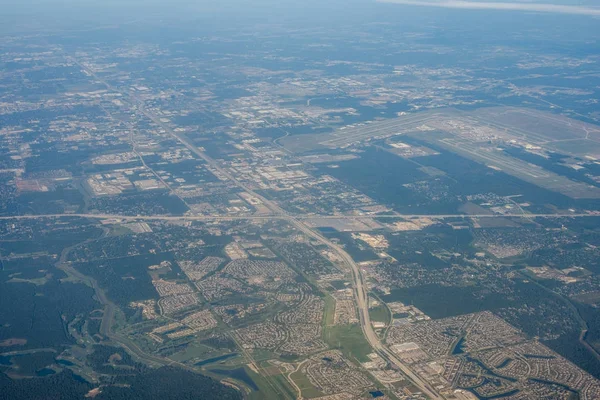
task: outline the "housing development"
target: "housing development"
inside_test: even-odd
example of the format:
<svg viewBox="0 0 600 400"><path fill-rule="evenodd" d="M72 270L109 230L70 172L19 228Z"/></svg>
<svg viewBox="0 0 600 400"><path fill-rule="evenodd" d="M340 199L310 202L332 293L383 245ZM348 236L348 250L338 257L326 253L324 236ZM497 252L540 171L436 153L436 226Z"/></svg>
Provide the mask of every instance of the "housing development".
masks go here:
<svg viewBox="0 0 600 400"><path fill-rule="evenodd" d="M559 54L569 42L555 31L550 38L532 28L520 27L531 40L558 42L535 51L512 40L492 48L485 41L466 46L446 42L424 25L399 25L380 14L364 25L337 21L335 26L254 25L240 30L181 27L158 39L150 32L130 33L126 25L100 28L99 36L62 30L0 36L0 356L0 383L6 394L29 393L30 398L76 398L111 399L152 397L282 399L600 399L600 125L597 107L600 57L592 52ZM597 30L577 39L579 44L598 40ZM495 30L488 40L503 43L503 33ZM508 60L486 68L490 58ZM402 6L376 4L392 11ZM165 30L166 21L151 22ZM579 78L591 84L579 88ZM464 32L453 25L448 32Z"/></svg>

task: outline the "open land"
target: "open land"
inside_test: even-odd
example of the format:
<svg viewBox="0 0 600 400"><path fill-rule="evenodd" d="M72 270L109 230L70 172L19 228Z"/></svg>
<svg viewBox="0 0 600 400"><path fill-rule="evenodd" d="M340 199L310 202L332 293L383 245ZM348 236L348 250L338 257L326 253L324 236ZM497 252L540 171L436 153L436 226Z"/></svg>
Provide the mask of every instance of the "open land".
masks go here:
<svg viewBox="0 0 600 400"><path fill-rule="evenodd" d="M428 20L404 26L390 10L366 25L330 20L330 27L267 25L225 30L198 24L170 32L160 40L142 30L133 35L126 26L141 27L142 19L99 29L107 36L58 30L33 35L0 35L0 320L0 380L13 399L24 393L69 391L73 398L128 398L132 393L162 393L163 398L301 399L596 399L600 390L600 131L597 112L598 58L587 37L574 44L559 32L536 31L537 18L520 27L520 36L542 41L553 51L534 51L507 39L504 24L490 43L480 38L478 27L461 26L459 36L471 34L472 47L442 41L426 28L445 29ZM594 30L579 20L577 32Z"/></svg>

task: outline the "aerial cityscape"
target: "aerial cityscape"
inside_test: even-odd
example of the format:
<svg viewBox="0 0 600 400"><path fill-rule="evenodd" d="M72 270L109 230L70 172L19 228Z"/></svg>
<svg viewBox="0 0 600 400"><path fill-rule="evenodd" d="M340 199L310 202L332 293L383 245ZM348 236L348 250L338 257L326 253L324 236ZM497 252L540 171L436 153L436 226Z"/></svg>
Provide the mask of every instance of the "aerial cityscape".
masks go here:
<svg viewBox="0 0 600 400"><path fill-rule="evenodd" d="M600 14L592 3L515 4L503 10L496 2L486 6L361 0L274 5L268 0L250 6L228 1L221 5L180 4L176 10L159 1L147 4L70 5L71 13L46 0L35 11L7 4L0 40L0 399L431 399L435 400L600 399Z"/></svg>

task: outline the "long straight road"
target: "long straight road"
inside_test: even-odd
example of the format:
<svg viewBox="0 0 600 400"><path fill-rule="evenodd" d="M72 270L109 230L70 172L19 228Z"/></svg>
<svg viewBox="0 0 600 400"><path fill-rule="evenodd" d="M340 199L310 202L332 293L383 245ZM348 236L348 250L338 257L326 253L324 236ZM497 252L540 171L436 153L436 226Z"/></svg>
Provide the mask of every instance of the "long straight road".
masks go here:
<svg viewBox="0 0 600 400"><path fill-rule="evenodd" d="M362 330L366 339L375 351L390 363L394 365L399 369L428 397L435 400L444 399L434 388L406 365L391 351L381 341L373 329L369 315L367 287L359 267L349 254L342 248L311 228L304 220L309 219L329 218L336 219L357 219L373 217L380 218L384 216L325 216L307 215L303 216L291 215L274 202L256 193L246 184L240 181L227 170L197 147L186 137L176 132L168 125L162 122L159 117L146 109L144 102L131 92L116 88L96 75L92 69L74 60L84 71L111 90L122 94L126 101L132 104L137 111L152 121L199 158L203 160L223 177L235 185L261 201L270 210L270 215L229 217L225 216L184 216L180 217L170 216L130 216L91 214L75 214L71 216L80 216L86 218L108 218L138 220L183 220L272 219L281 219L286 221L308 236L328 247L337 254L352 274L355 300L359 313ZM394 214L385 217L392 218L412 218L416 217L439 218L481 218L496 217L492 215L420 215L406 216ZM498 215L497 217L505 217L509 216L530 218L536 216L519 214L513 215ZM575 214L566 214L561 216L575 217ZM35 218L35 216L23 216L18 218ZM580 216L596 216L582 213ZM547 216L556 217L560 216L553 214Z"/></svg>
<svg viewBox="0 0 600 400"><path fill-rule="evenodd" d="M136 215L93 213L65 213L61 214L41 214L19 215L8 215L0 216L0 220L31 220L49 218L84 218L104 220L139 221L180 221L257 220L287 219L292 218L296 220L362 220L371 218L380 219L413 219L418 218L441 219L455 219L459 218L466 219L503 218L575 218L600 217L600 214L575 213L545 214L497 214L492 215L484 214L478 215L456 214L395 214L373 215L295 215L288 214L284 215L279 214L243 215L185 215L181 216L171 215Z"/></svg>
<svg viewBox="0 0 600 400"><path fill-rule="evenodd" d="M308 236L314 238L330 248L341 257L352 272L354 283L354 293L360 316L361 327L367 340L374 350L381 354L405 373L410 380L424 393L432 399L444 399L433 388L414 373L383 345L374 331L370 321L366 291L362 275L357 265L348 253L303 223L297 218L289 214L278 205L272 201L255 192L237 179L228 171L220 166L217 162L197 148L186 139L182 138L156 117L151 115L142 108L142 112L164 129L226 178L251 195L258 199L275 215L287 221Z"/></svg>
<svg viewBox="0 0 600 400"><path fill-rule="evenodd" d="M354 294L359 312L359 318L364 336L372 347L378 354L401 370L422 392L432 399L444 399L430 385L417 375L383 344L375 332L371 323L368 305L368 300L367 289L361 272L357 264L347 252L342 248L300 222L292 219L290 221L300 230L308 236L313 238L326 245L335 252L343 259L345 264L351 269L354 283Z"/></svg>

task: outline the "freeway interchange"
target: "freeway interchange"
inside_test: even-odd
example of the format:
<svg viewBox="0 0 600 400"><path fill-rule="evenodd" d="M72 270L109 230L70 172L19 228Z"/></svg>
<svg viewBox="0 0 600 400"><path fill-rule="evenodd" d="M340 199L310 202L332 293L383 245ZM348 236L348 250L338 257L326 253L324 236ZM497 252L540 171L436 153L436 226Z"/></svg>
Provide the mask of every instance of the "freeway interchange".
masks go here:
<svg viewBox="0 0 600 400"><path fill-rule="evenodd" d="M432 215L391 213L351 215L293 214L285 210L276 202L258 193L198 147L184 135L174 130L160 118L145 107L143 100L130 91L116 88L96 75L92 69L74 60L73 61L89 75L112 91L121 94L124 101L128 102L134 112L150 120L194 155L202 160L229 183L257 199L264 205L265 211L259 214L231 215L222 214L204 215L129 215L102 213L47 214L29 215L1 216L0 220L56 218L85 218L110 221L205 221L248 220L280 220L285 221L302 233L330 249L341 261L345 270L352 275L352 291L363 335L373 351L395 369L401 371L423 394L432 399L444 399L442 395L393 352L382 341L374 330L369 313L368 292L367 283L357 263L343 248L318 232L310 223L315 220L403 219L419 218L440 219L450 219L505 218L509 217L522 218L576 218L599 217L600 213L583 213L529 214L524 212L501 214L436 214ZM93 287L99 300L104 304L105 310L100 330L101 334L108 337L121 344L132 353L151 364L170 365L173 361L145 353L134 342L111 330L115 312L115 306L104 294L95 281L80 274L67 264L61 262L62 269ZM145 168L149 170L168 188L173 192L156 171L151 168L135 150L135 143L132 138L131 145ZM382 135L381 130L398 128L391 122L382 127L376 126L370 127L369 135ZM338 146L348 144L340 142L341 137L321 145ZM350 141L359 140L358 136L351 136L345 139Z"/></svg>
<svg viewBox="0 0 600 400"><path fill-rule="evenodd" d="M224 169L214 160L195 146L187 139L174 131L157 117L145 109L142 101L129 92L119 90L113 87L107 82L101 79L89 68L80 63L75 61L85 71L110 89L118 92L130 99L131 103L135 105L140 112L159 126L175 139L217 171L231 182L259 200L277 217L287 221L308 236L319 241L337 253L344 261L348 269L352 271L355 300L360 316L360 323L365 337L374 350L399 369L424 393L432 399L444 399L439 394L404 364L381 342L373 329L369 316L368 304L365 283L362 275L357 265L348 253L341 248L314 231L299 219L289 214L275 203L258 194L237 179L228 171Z"/></svg>

